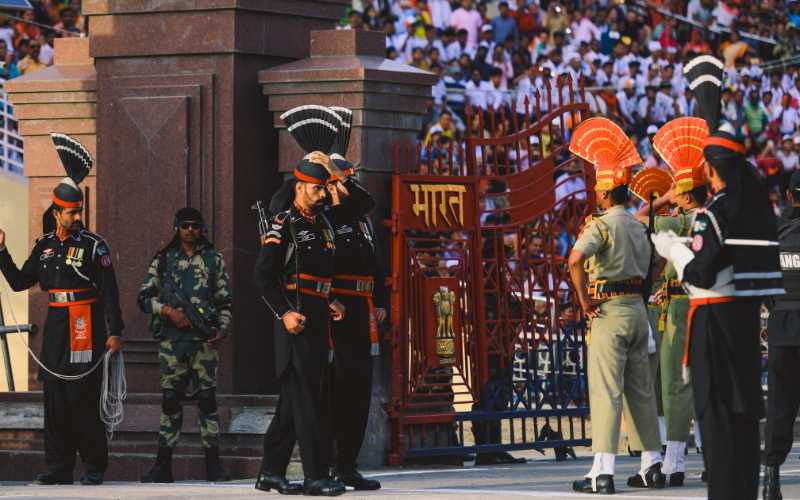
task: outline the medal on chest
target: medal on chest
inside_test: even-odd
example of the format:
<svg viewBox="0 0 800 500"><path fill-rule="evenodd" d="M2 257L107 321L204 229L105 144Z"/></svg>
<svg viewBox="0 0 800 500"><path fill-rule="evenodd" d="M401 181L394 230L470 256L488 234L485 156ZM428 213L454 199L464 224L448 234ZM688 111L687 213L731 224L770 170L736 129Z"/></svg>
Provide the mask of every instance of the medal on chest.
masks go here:
<svg viewBox="0 0 800 500"><path fill-rule="evenodd" d="M69 266L80 266L83 264L84 256L84 249L77 247L69 247L67 251L66 258L66 264Z"/></svg>

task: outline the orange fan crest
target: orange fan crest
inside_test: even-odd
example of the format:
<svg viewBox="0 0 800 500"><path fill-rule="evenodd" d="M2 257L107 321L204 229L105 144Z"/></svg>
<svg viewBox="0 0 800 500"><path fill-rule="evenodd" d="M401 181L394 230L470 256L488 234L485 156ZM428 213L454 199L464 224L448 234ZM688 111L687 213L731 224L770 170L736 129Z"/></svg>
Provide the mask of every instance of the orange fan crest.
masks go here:
<svg viewBox="0 0 800 500"><path fill-rule="evenodd" d="M628 167L643 163L634 145L622 129L609 119L595 116L580 123L573 133L569 147L570 152L594 165L599 169L613 169L619 167Z"/></svg>
<svg viewBox="0 0 800 500"><path fill-rule="evenodd" d="M630 191L641 200L650 203L651 194L657 198L665 194L672 187L673 179L669 172L663 169L655 167L648 167L642 169L637 173L633 177L630 184Z"/></svg>
<svg viewBox="0 0 800 500"><path fill-rule="evenodd" d="M703 164L703 150L704 142L709 135L709 129L704 119L693 117L682 117L670 121L660 128L652 140L654 148L674 173L697 168Z"/></svg>

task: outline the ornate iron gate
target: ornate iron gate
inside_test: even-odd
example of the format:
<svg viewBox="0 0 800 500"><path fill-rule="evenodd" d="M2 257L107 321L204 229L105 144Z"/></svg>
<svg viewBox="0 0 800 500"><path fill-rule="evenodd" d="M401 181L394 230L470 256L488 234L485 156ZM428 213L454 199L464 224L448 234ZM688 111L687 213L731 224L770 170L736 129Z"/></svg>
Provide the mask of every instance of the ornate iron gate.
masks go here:
<svg viewBox="0 0 800 500"><path fill-rule="evenodd" d="M554 91L547 87L545 105L538 94L531 112L520 115L466 111L467 137L463 146L443 141L414 148L409 144L395 144L392 203L392 391L388 411L394 432L389 462L398 465L404 458L591 444L586 427L588 404L585 364L585 329L567 271L566 257L585 218L594 207L592 169L571 158L567 150L570 128L589 114L582 87L576 97L570 80Z"/></svg>

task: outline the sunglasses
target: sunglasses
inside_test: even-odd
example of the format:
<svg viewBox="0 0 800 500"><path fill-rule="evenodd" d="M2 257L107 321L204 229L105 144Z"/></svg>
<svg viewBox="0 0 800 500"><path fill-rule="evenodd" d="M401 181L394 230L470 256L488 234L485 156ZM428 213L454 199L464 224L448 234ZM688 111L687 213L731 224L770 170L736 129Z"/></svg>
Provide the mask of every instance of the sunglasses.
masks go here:
<svg viewBox="0 0 800 500"><path fill-rule="evenodd" d="M194 230L198 230L202 229L202 224L197 222L184 222L180 224L180 228L184 230L188 230L190 229Z"/></svg>

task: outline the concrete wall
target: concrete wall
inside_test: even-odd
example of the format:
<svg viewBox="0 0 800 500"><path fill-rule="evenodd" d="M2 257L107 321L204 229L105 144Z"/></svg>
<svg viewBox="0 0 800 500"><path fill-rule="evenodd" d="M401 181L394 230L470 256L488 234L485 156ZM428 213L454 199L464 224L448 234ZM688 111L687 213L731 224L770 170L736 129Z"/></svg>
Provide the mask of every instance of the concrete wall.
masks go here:
<svg viewBox="0 0 800 500"><path fill-rule="evenodd" d="M28 183L25 178L0 170L0 228L5 231L9 250L16 263L21 266L29 254L28 221ZM4 278L0 274L0 300L2 300L4 318L7 324L13 324L12 309L19 323L28 323L28 292L15 293L11 290ZM11 353L13 374L17 392L28 390L28 357L24 343L16 333L8 337ZM0 357L0 393L8 390L5 368ZM27 334L23 334L24 341L27 342Z"/></svg>

